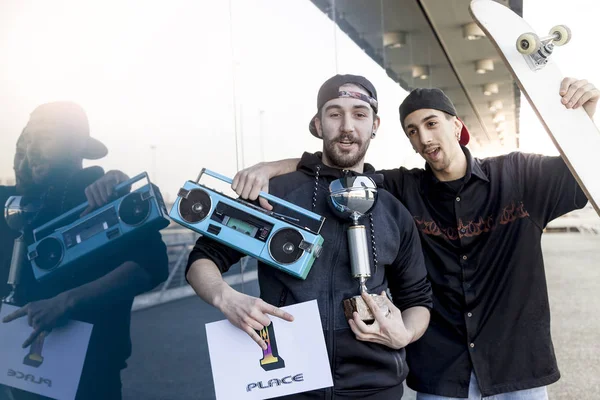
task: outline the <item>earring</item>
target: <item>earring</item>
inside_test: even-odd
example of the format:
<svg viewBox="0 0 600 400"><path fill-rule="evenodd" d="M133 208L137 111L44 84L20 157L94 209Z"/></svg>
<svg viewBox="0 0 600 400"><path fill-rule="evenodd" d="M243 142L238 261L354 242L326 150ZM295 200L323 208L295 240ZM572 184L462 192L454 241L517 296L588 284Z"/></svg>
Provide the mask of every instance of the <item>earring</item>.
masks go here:
<svg viewBox="0 0 600 400"><path fill-rule="evenodd" d="M371 137L371 138L375 138L376 137L376 133L377 132L373 131Z"/></svg>

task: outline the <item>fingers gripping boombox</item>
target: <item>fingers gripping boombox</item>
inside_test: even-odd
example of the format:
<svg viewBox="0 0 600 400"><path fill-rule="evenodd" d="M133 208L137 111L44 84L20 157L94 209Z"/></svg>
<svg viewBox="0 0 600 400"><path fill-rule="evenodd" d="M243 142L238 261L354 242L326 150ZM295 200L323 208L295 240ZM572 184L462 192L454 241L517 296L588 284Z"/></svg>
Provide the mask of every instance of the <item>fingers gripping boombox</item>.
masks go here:
<svg viewBox="0 0 600 400"><path fill-rule="evenodd" d="M74 274L93 258L105 254L116 246L127 246L129 241L137 234L148 231L159 230L167 226L170 222L166 217L166 208L160 192L156 186L151 183L146 171L114 187L114 193L120 197L81 218L78 217L88 206L87 202L78 206L34 230L34 243L28 247L28 257L31 262L35 278L39 281L44 281L56 275ZM145 177L147 184L129 193L129 187Z"/></svg>
<svg viewBox="0 0 600 400"><path fill-rule="evenodd" d="M232 179L203 168L196 182L187 181L181 189L169 215L176 222L203 235L301 279L305 279L312 265L321 252L323 240L319 233L326 218L261 191L260 196L289 210L285 215L269 211L243 200L232 198L198 183L203 173L230 184Z"/></svg>

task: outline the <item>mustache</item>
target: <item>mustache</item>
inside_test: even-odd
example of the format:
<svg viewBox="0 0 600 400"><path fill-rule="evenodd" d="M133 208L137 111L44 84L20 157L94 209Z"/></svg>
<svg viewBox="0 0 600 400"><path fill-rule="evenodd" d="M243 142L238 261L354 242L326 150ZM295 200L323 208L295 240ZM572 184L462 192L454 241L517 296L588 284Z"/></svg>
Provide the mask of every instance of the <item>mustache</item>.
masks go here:
<svg viewBox="0 0 600 400"><path fill-rule="evenodd" d="M356 136L348 134L342 134L334 139L333 142L336 142L349 141L357 143L361 143L360 139Z"/></svg>
<svg viewBox="0 0 600 400"><path fill-rule="evenodd" d="M432 150L433 149L440 148L442 147L438 144L433 144L431 145L426 146L428 147L424 147L422 151L425 152Z"/></svg>

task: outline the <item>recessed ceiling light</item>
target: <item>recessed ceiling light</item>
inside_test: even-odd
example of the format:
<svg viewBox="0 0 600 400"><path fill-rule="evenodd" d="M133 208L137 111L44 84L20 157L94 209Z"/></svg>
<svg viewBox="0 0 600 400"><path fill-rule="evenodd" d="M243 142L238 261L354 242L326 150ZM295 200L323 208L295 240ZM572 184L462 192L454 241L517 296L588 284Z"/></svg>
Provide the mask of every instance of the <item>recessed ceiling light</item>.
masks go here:
<svg viewBox="0 0 600 400"><path fill-rule="evenodd" d="M502 113L496 113L493 118L493 122L496 124L501 123L499 122L504 122L506 119L505 115Z"/></svg>
<svg viewBox="0 0 600 400"><path fill-rule="evenodd" d="M488 83L483 86L483 91L484 95L489 96L493 94L497 94L499 91L498 85L495 83Z"/></svg>
<svg viewBox="0 0 600 400"><path fill-rule="evenodd" d="M484 33L481 29L475 22L471 22L462 26L463 36L465 39L470 40L476 40L486 36L485 35Z"/></svg>
<svg viewBox="0 0 600 400"><path fill-rule="evenodd" d="M489 59L482 59L475 62L475 68L477 73L479 74L483 74L489 71L493 71L494 69L494 65L493 60Z"/></svg>
<svg viewBox="0 0 600 400"><path fill-rule="evenodd" d="M386 48L400 48L406 45L406 36L407 36L406 32L398 31L396 32L390 32L384 33L383 38L383 46Z"/></svg>
<svg viewBox="0 0 600 400"><path fill-rule="evenodd" d="M413 66L412 69L412 77L415 78L423 79L423 80L428 78L430 74L430 71L428 66Z"/></svg>
<svg viewBox="0 0 600 400"><path fill-rule="evenodd" d="M494 100L489 103L489 108L491 112L495 112L499 110L503 109L503 104L501 100Z"/></svg>

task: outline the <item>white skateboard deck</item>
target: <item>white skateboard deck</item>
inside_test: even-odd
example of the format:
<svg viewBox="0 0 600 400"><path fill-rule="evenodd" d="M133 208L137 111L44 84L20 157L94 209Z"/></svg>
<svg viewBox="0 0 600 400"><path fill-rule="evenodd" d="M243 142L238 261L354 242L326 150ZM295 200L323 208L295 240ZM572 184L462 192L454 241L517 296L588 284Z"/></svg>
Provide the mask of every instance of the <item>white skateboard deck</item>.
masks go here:
<svg viewBox="0 0 600 400"><path fill-rule="evenodd" d="M473 0L470 5L470 14L496 48L522 91L540 120L563 158L596 211L600 216L600 180L598 172L600 145L600 131L581 107L577 109L567 109L561 102L559 91L563 75L551 57L545 66L535 72L529 65L524 55L517 50L517 38L522 34L534 31L529 24L510 9L492 0ZM548 32L538 32L539 37L547 36ZM554 51L560 51L561 47L555 47Z"/></svg>

